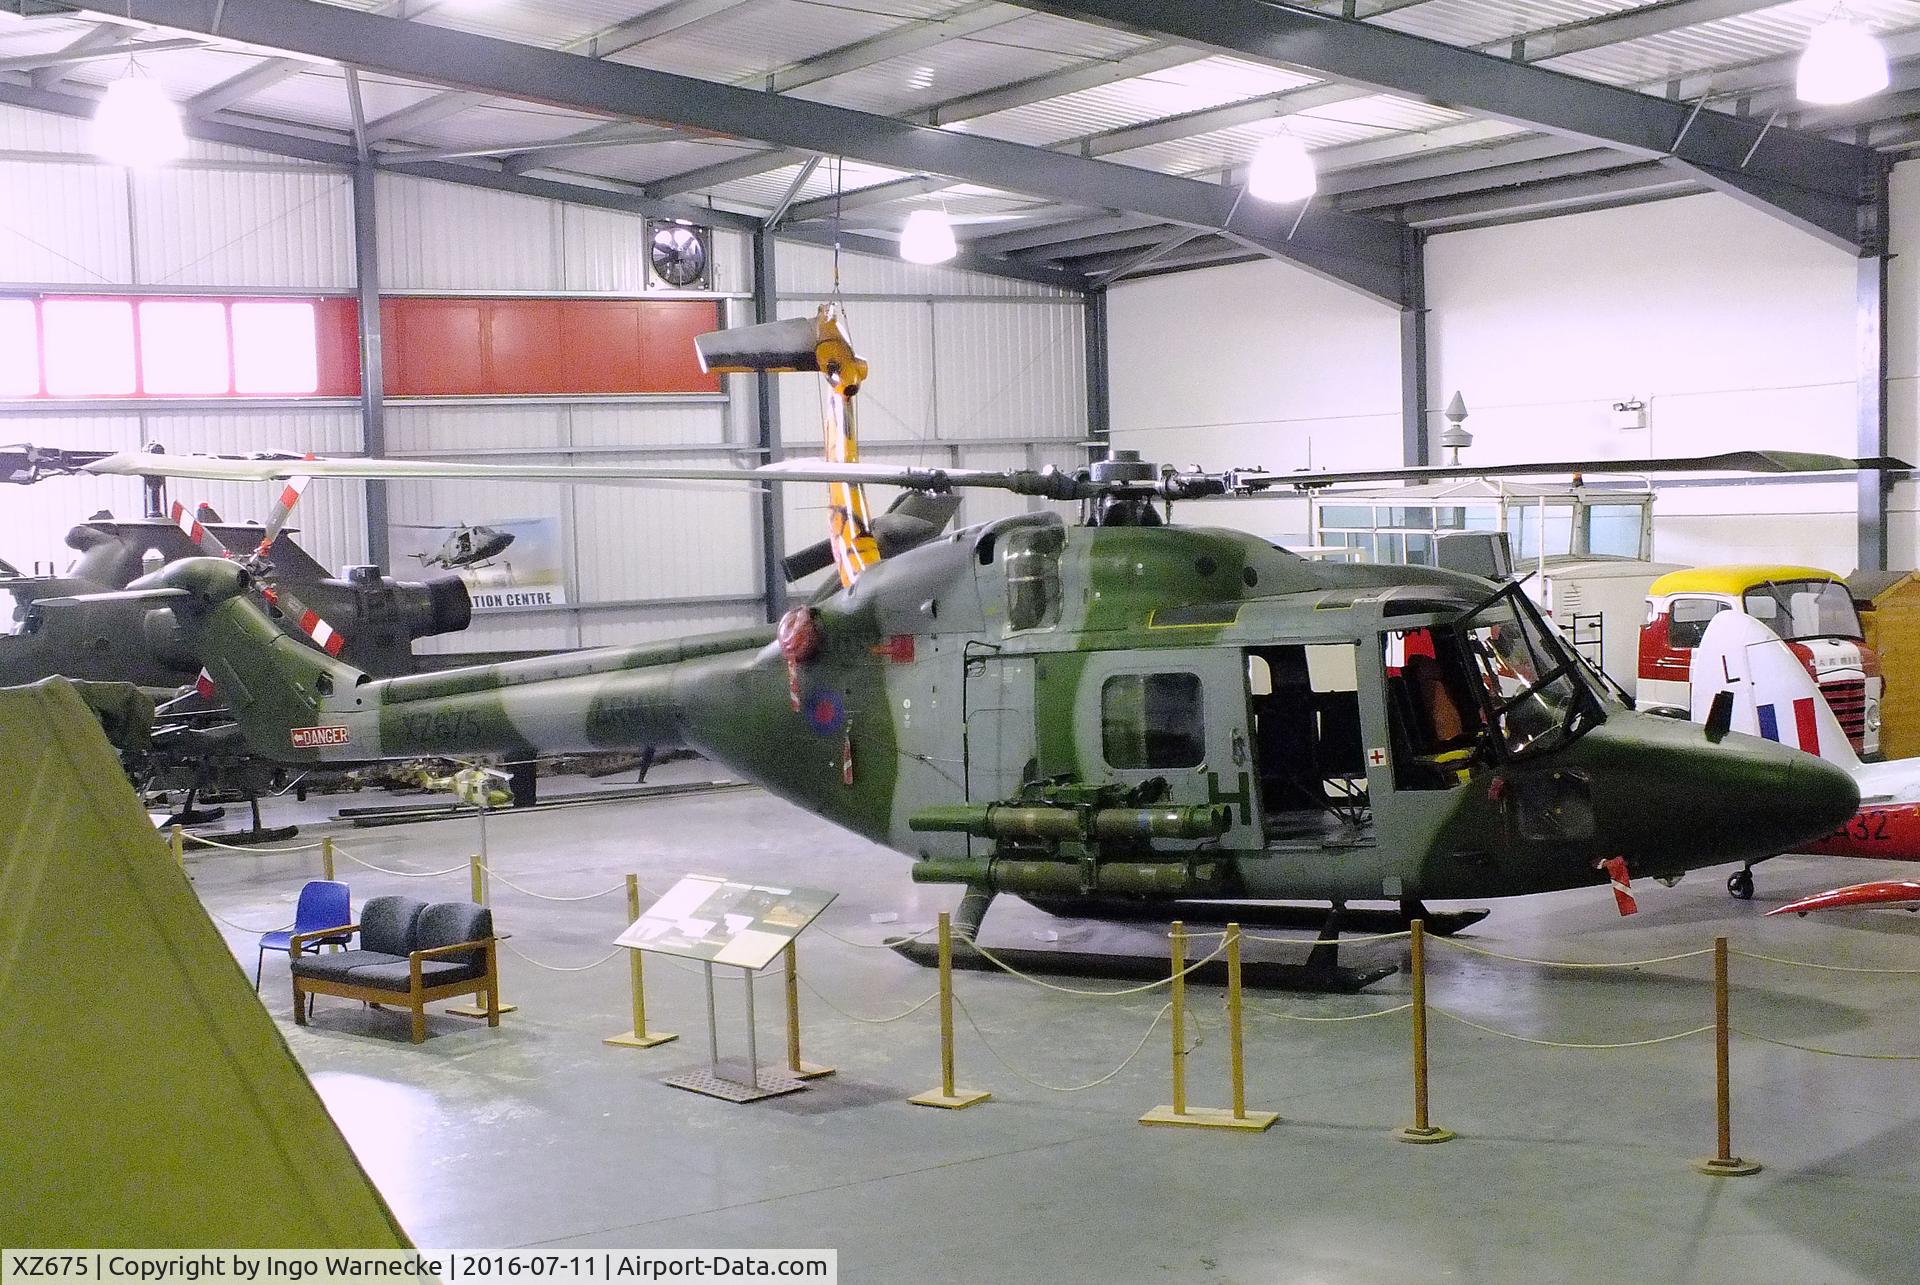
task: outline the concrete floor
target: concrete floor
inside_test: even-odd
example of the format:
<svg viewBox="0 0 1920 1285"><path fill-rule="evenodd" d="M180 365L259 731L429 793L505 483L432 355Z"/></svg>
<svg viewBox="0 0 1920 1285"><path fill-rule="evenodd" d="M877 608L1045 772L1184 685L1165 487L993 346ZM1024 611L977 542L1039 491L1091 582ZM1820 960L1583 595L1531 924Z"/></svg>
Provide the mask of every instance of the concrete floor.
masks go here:
<svg viewBox="0 0 1920 1285"><path fill-rule="evenodd" d="M1433 1148L1396 1144L1389 1131L1410 1118L1406 1018L1312 1025L1273 1014L1353 1015L1405 1002L1404 973L1357 997L1257 996L1248 1022L1248 1104L1283 1116L1266 1135L1140 1127L1135 1117L1169 1097L1164 1024L1138 1058L1100 1088L1052 1093L1017 1076L1070 1085L1105 1075L1134 1048L1164 1001L1159 994L1100 1000L1058 994L1004 975L961 975L957 988L993 1047L961 1023L960 1082L995 1096L966 1112L925 1110L904 1099L938 1083L934 1009L888 1025L859 1024L803 989L806 1057L840 1069L803 1094L740 1107L663 1086L660 1077L705 1062L704 1011L696 972L650 967L650 1022L683 1038L653 1051L614 1050L600 1040L629 1026L624 957L583 972L548 972L507 955L502 1028L437 1016L422 1047L407 1044L404 1019L321 997L313 1027L293 1027L284 960L269 957L263 998L398 1217L422 1246L836 1247L844 1282L1371 1282L1497 1281L1876 1282L1919 1279L1920 1099L1916 1063L1822 1057L1734 1038L1734 1150L1767 1165L1757 1177L1712 1180L1688 1166L1714 1147L1710 1036L1607 1052L1529 1046L1434 1018L1433 1117L1461 1137ZM613 886L630 870L656 889L693 870L838 889L823 927L861 942L926 924L955 894L909 883L905 860L753 791L494 818L493 867L535 891L571 897ZM1738 948L1860 966L1920 967L1920 920L1894 912L1784 921L1759 917L1787 897L1888 872L1875 863L1785 858L1761 867L1756 901L1732 902L1717 871L1640 889L1641 914L1622 921L1604 889L1504 902L1464 939L1497 951L1587 960L1632 959L1697 948L1724 932ZM1642 1039L1711 1021L1708 959L1619 971L1552 970L1434 948L1431 1001L1476 1021L1535 1038L1584 1043ZM1919 1052L1920 980L1781 968L1735 959L1734 1024L1787 1040L1850 1050ZM827 1001L862 1017L894 1014L933 992L934 977L885 950L860 949L813 930L802 940L801 972ZM556 904L494 884L497 924L528 957L570 967L600 959L624 923L623 897ZM316 855L191 857L196 886L212 911L249 926L281 923ZM1161 928L1058 920L1004 898L987 921L988 944L1160 952ZM478 841L471 820L372 830L333 829L345 851L386 867L428 871L458 862ZM1206 1040L1191 1060L1191 1102L1226 1104L1220 991L1194 988ZM465 874L409 880L341 863L358 905L368 895L465 896ZM760 988L761 1048L782 1053L778 982ZM722 1039L740 1043L738 980L722 990ZM1405 962L1400 942L1352 948L1351 957ZM223 928L249 970L252 937ZM714 776L704 764L679 764L661 775Z"/></svg>

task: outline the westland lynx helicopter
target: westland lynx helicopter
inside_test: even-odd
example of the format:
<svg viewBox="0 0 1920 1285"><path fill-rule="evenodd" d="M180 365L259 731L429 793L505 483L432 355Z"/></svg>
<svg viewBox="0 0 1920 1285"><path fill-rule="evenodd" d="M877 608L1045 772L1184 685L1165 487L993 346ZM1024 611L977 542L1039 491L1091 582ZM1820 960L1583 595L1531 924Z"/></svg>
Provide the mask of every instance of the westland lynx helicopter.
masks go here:
<svg viewBox="0 0 1920 1285"><path fill-rule="evenodd" d="M483 525L470 527L462 523L432 552L410 554L425 566L438 566L446 570L477 569L491 565L515 540L514 533Z"/></svg>
<svg viewBox="0 0 1920 1285"><path fill-rule="evenodd" d="M852 412L866 369L825 309L821 315L701 336L701 360L713 371L818 370L836 394L825 459L748 470L599 466L590 477L556 466L503 470L550 481L826 481L837 588L762 629L381 680L298 643L258 608L242 566L205 559L174 564L159 579L181 593L175 611L258 750L303 763L404 755L530 754L687 744L809 811L914 858L914 879L963 886L959 928L972 938L996 893L1062 908L1175 904L1195 898L1331 902L1385 900L1414 915L1422 898L1506 897L1607 883L1619 860L1652 877L1795 848L1852 816L1859 793L1839 768L1760 738L1637 713L1604 690L1517 588L1430 568L1311 562L1242 532L1161 525L1157 506L1178 500L1385 477L1608 470L1606 462L1328 474L1174 473L1120 456L1081 473L890 469L858 463ZM944 535L920 530L883 554L860 484L868 481L939 495L980 486L1081 503L1084 522L1070 526L1055 512L1020 515ZM313 476L501 477L497 465L344 459L300 462L129 456L93 464L94 471L242 478ZM1631 462L1630 469L1796 471L1858 468L1833 457L1744 452L1710 459Z"/></svg>

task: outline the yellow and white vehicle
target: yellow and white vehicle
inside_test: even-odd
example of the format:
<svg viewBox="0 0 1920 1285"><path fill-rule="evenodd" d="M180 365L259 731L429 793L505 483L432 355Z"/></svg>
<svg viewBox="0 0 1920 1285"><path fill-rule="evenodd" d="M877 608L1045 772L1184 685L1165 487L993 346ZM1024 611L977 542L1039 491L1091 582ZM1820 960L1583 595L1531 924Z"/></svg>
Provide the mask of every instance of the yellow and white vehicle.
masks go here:
<svg viewBox="0 0 1920 1285"><path fill-rule="evenodd" d="M1641 707L1691 708L1692 658L1710 620L1723 611L1736 610L1760 620L1787 642L1813 679L1859 755L1872 756L1879 753L1883 677L1878 657L1865 643L1861 622L1847 587L1835 573L1808 566L1758 564L1713 566L1671 572L1654 581L1648 590L1645 622L1641 631L1636 699Z"/></svg>

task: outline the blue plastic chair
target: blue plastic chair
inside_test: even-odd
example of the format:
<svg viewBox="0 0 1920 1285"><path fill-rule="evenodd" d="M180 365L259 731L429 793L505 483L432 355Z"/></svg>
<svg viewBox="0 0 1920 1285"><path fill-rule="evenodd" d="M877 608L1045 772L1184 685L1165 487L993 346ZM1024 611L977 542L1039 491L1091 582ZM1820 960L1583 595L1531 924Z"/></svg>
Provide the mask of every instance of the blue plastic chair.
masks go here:
<svg viewBox="0 0 1920 1285"><path fill-rule="evenodd" d="M277 930L261 935L256 966L256 994L260 987L264 956L269 949L290 954L291 937L335 926L345 928L353 923L349 886L344 882L317 880L305 883L298 898L295 924L291 930ZM343 933L336 937L323 938L307 945L346 944L351 938L351 933Z"/></svg>

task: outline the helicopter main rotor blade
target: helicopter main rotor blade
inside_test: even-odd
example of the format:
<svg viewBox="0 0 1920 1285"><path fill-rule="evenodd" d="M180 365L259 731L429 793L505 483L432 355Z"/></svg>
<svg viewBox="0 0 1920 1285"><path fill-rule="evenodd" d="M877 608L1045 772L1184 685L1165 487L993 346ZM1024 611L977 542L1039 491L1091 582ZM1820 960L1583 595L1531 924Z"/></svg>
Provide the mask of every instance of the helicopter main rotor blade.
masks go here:
<svg viewBox="0 0 1920 1285"><path fill-rule="evenodd" d="M1480 465L1411 466L1371 470L1278 473L1249 470L1232 470L1233 490L1255 492L1278 487L1312 488L1353 482L1438 480L1545 474L1640 474L1727 472L1780 474L1912 469L1911 463L1892 457L1851 458L1819 453L1767 450L1744 450L1697 457L1664 457L1640 460L1614 459Z"/></svg>
<svg viewBox="0 0 1920 1285"><path fill-rule="evenodd" d="M84 466L95 474L244 481L282 481L301 476L367 479L469 479L641 485L711 482L756 485L774 482L860 482L937 493L964 488L992 489L1062 501L1089 499L1111 494L1155 495L1174 500L1257 494L1277 488L1311 489L1348 483L1512 476L1591 474L1626 475L1733 472L1773 475L1911 469L1910 463L1890 457L1852 458L1809 452L1750 450L1703 456L1402 467L1360 470L1279 472L1250 469L1213 472L1167 472L1158 476L1107 482L1059 470L988 470L957 468L901 468L882 464L790 459L751 468L620 464L563 465L503 464L421 459L346 458L250 458L120 453Z"/></svg>
<svg viewBox="0 0 1920 1285"><path fill-rule="evenodd" d="M298 477L401 480L414 479L462 479L670 485L681 482L714 482L756 485L782 481L865 482L938 492L957 487L980 487L1073 500L1092 493L1085 481L1060 472L956 469L904 469L882 464L787 460L754 468L616 464L570 465L499 464L436 460L335 457L291 459L121 453L87 466L89 473L231 481L283 481Z"/></svg>

